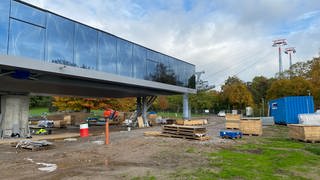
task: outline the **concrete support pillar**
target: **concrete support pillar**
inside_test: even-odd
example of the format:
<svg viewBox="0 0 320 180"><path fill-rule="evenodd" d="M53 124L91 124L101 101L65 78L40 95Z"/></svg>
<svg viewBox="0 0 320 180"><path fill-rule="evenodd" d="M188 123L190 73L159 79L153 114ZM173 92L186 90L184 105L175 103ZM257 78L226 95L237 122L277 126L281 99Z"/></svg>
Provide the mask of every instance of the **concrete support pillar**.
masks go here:
<svg viewBox="0 0 320 180"><path fill-rule="evenodd" d="M191 114L189 110L189 106L188 95L186 92L183 96L183 119L185 120L189 120L191 117L190 118Z"/></svg>
<svg viewBox="0 0 320 180"><path fill-rule="evenodd" d="M1 114L2 118L0 120L0 137L10 137L12 133L13 134L18 134L22 137L26 137L29 133L28 126L29 103L29 96L13 95L4 95L2 96L1 97Z"/></svg>
<svg viewBox="0 0 320 180"><path fill-rule="evenodd" d="M142 117L144 122L144 126L147 127L149 127L149 125L147 117L148 104L147 103L147 97L142 97Z"/></svg>

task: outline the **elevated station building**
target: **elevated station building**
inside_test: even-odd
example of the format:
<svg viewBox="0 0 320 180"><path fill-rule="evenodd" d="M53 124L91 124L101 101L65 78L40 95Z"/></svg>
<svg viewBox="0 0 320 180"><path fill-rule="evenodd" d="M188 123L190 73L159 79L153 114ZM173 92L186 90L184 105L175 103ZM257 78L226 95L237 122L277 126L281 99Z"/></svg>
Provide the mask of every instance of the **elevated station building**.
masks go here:
<svg viewBox="0 0 320 180"><path fill-rule="evenodd" d="M61 95L91 97L137 97L142 108L148 97L163 95L184 94L184 116L188 119L188 93L195 93L195 65L186 62L168 55L161 53L106 32L86 25L18 0L0 0L0 93L1 99L0 136L8 134L15 129L24 130L27 124L29 100L29 95Z"/></svg>

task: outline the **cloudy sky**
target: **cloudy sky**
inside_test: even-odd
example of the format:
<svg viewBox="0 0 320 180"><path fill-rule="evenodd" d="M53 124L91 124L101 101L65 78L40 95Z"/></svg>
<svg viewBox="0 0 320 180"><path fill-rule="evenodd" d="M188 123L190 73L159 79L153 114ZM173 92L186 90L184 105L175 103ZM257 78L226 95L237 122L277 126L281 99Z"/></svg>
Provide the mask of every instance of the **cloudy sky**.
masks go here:
<svg viewBox="0 0 320 180"><path fill-rule="evenodd" d="M150 48L195 64L197 71L205 71L204 79L217 86L221 85L228 76L236 75L245 81L250 81L255 76L261 75L271 77L278 71L278 58L277 49L272 46L272 40L285 38L288 42L288 47L295 47L297 51L293 58L293 62L309 60L318 55L320 50L320 0L314 0L195 0L76 0L24 0L27 2L111 33ZM288 68L289 64L288 56L283 53L284 70Z"/></svg>

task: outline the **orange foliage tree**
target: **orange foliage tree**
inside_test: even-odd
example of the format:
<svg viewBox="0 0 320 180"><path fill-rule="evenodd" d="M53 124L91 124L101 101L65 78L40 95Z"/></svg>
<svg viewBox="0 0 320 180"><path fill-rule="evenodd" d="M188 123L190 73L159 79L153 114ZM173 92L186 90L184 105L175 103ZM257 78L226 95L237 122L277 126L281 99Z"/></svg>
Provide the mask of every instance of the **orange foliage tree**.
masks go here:
<svg viewBox="0 0 320 180"><path fill-rule="evenodd" d="M135 98L88 98L68 97L54 97L53 104L53 106L57 107L59 111L84 111L89 112L92 110L103 109L106 107L120 111L130 111L134 109L135 107Z"/></svg>

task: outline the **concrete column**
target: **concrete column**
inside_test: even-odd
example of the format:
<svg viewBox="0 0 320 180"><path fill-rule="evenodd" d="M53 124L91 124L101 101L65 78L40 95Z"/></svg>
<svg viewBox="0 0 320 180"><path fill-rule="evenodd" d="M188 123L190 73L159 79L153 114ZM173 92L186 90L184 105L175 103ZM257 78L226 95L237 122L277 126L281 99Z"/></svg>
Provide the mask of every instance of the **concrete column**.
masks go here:
<svg viewBox="0 0 320 180"><path fill-rule="evenodd" d="M144 122L144 126L147 127L149 127L149 125L147 117L147 109L148 111L147 102L147 97L142 97L142 117Z"/></svg>
<svg viewBox="0 0 320 180"><path fill-rule="evenodd" d="M29 96L11 95L5 95L1 96L1 112L2 118L0 121L0 136L3 137L10 137L12 133L16 134L19 133L21 137L26 137L28 134L28 125L29 103Z"/></svg>
<svg viewBox="0 0 320 180"><path fill-rule="evenodd" d="M183 119L185 120L189 120L190 118L189 110L188 95L186 92L183 96Z"/></svg>

